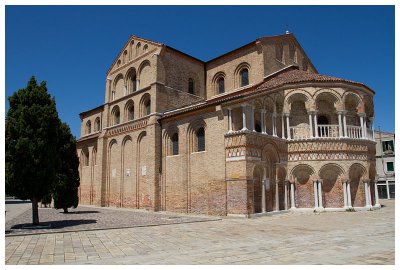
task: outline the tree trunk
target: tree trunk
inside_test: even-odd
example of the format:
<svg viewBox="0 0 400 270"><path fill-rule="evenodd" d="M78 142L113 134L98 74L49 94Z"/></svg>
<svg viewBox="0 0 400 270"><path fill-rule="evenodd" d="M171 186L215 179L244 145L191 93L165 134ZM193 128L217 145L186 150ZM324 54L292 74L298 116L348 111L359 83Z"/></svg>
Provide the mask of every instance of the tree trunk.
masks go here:
<svg viewBox="0 0 400 270"><path fill-rule="evenodd" d="M68 213L68 208L66 207L63 208L64 212L64 213Z"/></svg>
<svg viewBox="0 0 400 270"><path fill-rule="evenodd" d="M38 206L38 199L35 197L34 196L31 200L32 204L32 223L35 225L39 225L39 221Z"/></svg>

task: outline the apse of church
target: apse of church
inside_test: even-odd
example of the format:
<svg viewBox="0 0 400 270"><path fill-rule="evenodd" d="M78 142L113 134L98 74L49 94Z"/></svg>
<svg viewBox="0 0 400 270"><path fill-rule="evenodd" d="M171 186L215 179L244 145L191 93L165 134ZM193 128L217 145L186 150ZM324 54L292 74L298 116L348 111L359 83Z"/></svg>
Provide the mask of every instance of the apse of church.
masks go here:
<svg viewBox="0 0 400 270"><path fill-rule="evenodd" d="M81 204L201 214L244 216L281 211L344 211L350 209L363 210L380 208L376 187L373 90L361 83L319 74L293 34L260 38L234 50L208 61L203 61L163 44L131 36L108 71L105 82L105 102L101 106L81 113L81 134L77 147L80 163L81 185L79 191Z"/></svg>

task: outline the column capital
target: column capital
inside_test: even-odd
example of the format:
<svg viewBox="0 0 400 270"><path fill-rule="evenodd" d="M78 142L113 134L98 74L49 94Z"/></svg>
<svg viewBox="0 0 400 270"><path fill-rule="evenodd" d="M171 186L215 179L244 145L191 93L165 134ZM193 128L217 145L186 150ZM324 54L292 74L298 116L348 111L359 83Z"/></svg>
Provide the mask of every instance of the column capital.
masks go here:
<svg viewBox="0 0 400 270"><path fill-rule="evenodd" d="M339 115L345 114L346 111L342 110L338 110L336 113Z"/></svg>
<svg viewBox="0 0 400 270"><path fill-rule="evenodd" d="M267 110L263 108L261 109L260 110L261 113L266 113Z"/></svg>
<svg viewBox="0 0 400 270"><path fill-rule="evenodd" d="M290 113L284 113L284 116L289 117L290 117Z"/></svg>
<svg viewBox="0 0 400 270"><path fill-rule="evenodd" d="M348 179L341 179L341 182L344 183L348 183L351 181Z"/></svg>
<svg viewBox="0 0 400 270"><path fill-rule="evenodd" d="M365 117L366 115L367 114L363 112L360 112L356 114L361 117Z"/></svg>
<svg viewBox="0 0 400 270"><path fill-rule="evenodd" d="M370 181L370 179L363 179L362 181L365 183L369 183Z"/></svg>
<svg viewBox="0 0 400 270"><path fill-rule="evenodd" d="M318 110L311 110L307 111L307 113L313 115L313 114L317 114L318 112Z"/></svg>

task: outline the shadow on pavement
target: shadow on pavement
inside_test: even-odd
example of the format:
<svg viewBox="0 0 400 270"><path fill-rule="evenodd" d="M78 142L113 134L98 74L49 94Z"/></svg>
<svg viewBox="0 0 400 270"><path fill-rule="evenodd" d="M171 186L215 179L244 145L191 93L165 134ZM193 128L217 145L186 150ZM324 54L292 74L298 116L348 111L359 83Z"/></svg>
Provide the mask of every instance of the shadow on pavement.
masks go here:
<svg viewBox="0 0 400 270"><path fill-rule="evenodd" d="M6 199L5 204L31 204L31 201L27 201L15 200L7 200Z"/></svg>
<svg viewBox="0 0 400 270"><path fill-rule="evenodd" d="M42 223L44 224L51 224L51 226L47 229L59 229L63 228L76 226L84 224L90 224L97 223L97 220L89 219L91 220L68 220L48 221ZM24 223L22 224L17 224L12 226L11 229L20 229L24 230L25 229L30 230L34 229L31 227L33 223ZM40 228L41 230L44 228ZM29 229L26 228L29 227Z"/></svg>
<svg viewBox="0 0 400 270"><path fill-rule="evenodd" d="M63 212L59 212L59 213L66 214L86 214L101 213L98 211L75 211L71 212L66 212L68 213Z"/></svg>

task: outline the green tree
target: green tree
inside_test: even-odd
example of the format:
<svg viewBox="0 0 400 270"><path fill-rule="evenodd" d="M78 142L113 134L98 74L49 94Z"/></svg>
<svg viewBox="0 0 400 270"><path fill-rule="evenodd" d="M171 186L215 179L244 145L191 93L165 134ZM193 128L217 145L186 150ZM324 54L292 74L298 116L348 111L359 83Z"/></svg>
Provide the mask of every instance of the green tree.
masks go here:
<svg viewBox="0 0 400 270"><path fill-rule="evenodd" d="M52 196L54 200L54 207L57 209L63 209L66 214L69 207L77 207L79 202L78 193L78 189L80 182L78 167L79 167L79 160L76 151L76 142L67 124L61 122L59 133L59 141L58 152L60 158L58 162L56 177L53 185Z"/></svg>
<svg viewBox="0 0 400 270"><path fill-rule="evenodd" d="M6 116L5 145L6 150L5 154L6 162L6 193L12 195L16 196L21 199L30 199L32 203L32 220L33 224L39 224L38 205L42 198L51 192L52 185L56 175L56 169L58 137L59 121L55 100L50 95L47 91L46 83L43 81L39 86L34 76L30 78L26 88L20 89L8 98L10 106Z"/></svg>

